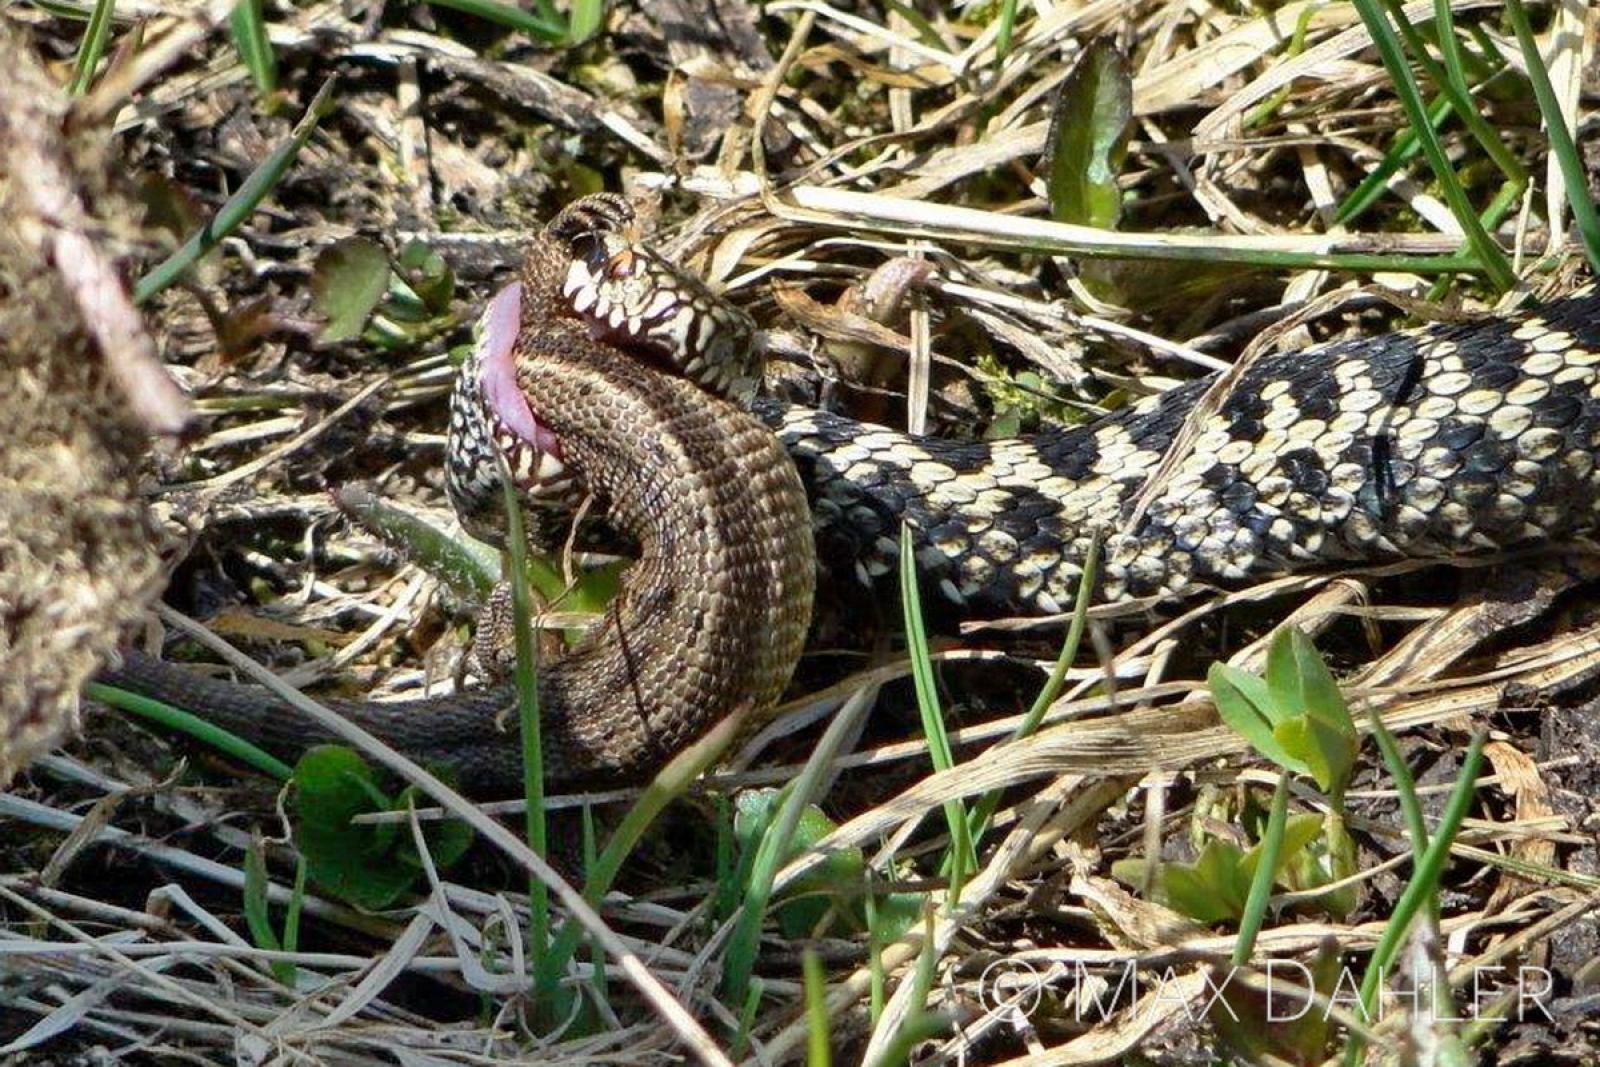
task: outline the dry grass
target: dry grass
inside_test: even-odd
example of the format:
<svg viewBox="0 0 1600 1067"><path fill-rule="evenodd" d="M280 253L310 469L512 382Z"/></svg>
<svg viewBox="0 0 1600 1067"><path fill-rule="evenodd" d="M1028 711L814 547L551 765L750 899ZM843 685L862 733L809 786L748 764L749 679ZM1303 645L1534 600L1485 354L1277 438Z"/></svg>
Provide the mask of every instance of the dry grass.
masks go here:
<svg viewBox="0 0 1600 1067"><path fill-rule="evenodd" d="M1366 216L1337 224L1338 205L1408 125L1352 5L1099 0L1025 13L1003 58L994 11L934 12L773 0L761 16L729 0L710 23L690 4L610 11L605 41L545 52L444 8L369 13L332 3L266 9L284 89L264 107L224 30L227 4L180 9L144 1L117 7L144 30L90 92L83 113L115 124L120 170L143 181L153 225L186 237L268 153L329 75L334 107L267 202L189 278L147 305L149 326L207 422L182 458L164 450L150 461L155 509L188 542L168 599L302 683L337 676L395 693L447 675L463 644L459 614L435 579L337 518L326 488L364 477L418 510L443 508L438 469L454 327L395 346L316 343L309 284L318 250L355 233L395 248L417 236L454 264L461 322L538 218L599 182L659 199L664 242L770 326L784 390L830 396L892 424L966 433L1000 416L1078 415L1229 362L1244 349L1382 328L1374 288L1475 310L1511 302L1470 281L1430 291L1439 259L1459 252L1462 232L1420 167L1402 168ZM1275 623L1297 621L1332 651L1350 696L1398 731L1427 798L1448 787L1468 733L1493 728L1478 804L1455 846L1439 919L1412 942L1466 976L1474 966L1539 967L1559 977L1552 1018L1484 1028L1474 1047L1503 1063L1540 1053L1589 1062L1599 865L1593 833L1600 738L1582 717L1600 660L1600 625L1579 594L1593 583L1583 564L1524 558L1457 570L1404 568L1290 579L1153 612L1096 610L1095 638L1036 737L1006 742L1058 637L1017 622L972 626L940 652L961 765L935 774L910 722L906 660L820 647L801 672L813 684L724 772L703 781L600 908L613 954L647 968L675 1009L613 973L592 1033L544 1028L527 999L525 880L514 848L431 878L416 906L364 916L310 891L298 950L258 949L239 916L245 851L265 834L275 904L291 898L295 868L267 790L226 786L228 772L174 775L170 750L108 716L0 798L0 1044L0 1062L351 1063L659 1062L694 1048L705 1061L792 1062L807 1055L798 940L768 925L757 965L765 991L739 1049L740 1007L718 1002L731 925L718 910L714 833L700 817L738 787L794 780L831 710L879 708L850 753L833 759L822 804L839 826L780 873L780 892L839 849L862 848L884 874L924 892L925 921L887 945L825 939L827 1021L840 1063L883 1054L900 1021L926 1007L949 1021L915 1049L917 1062L1209 1061L1204 965L1226 960L1233 938L1137 896L1108 875L1114 858L1188 855L1191 828L1238 822L1238 797L1276 780L1211 710L1203 676L1211 660L1258 666ZM1087 40L1116 39L1132 58L1132 136L1117 230L1049 221L1042 160L1056 93ZM1303 961L1329 939L1351 954L1371 948L1410 868L1402 824L1370 744L1350 800L1362 857L1361 907L1344 923L1307 908L1270 917L1257 951ZM1568 288L1580 257L1543 193L1561 182L1525 92L1502 80L1482 90L1480 107L1535 180L1494 234L1534 290ZM990 1010L980 976L1002 959L1052 966L1175 968L1173 985L1109 1019L1077 1021L1064 1000L1031 1014ZM997 789L1005 799L955 908L937 870L945 802ZM1553 34L1549 63L1582 133L1593 123L1595 27ZM902 257L917 260L899 309L873 318L858 310L872 272ZM82 25L18 5L0 17L29 27L65 72ZM1400 1012L1369 1028L1381 1049L1427 1058L1428 1027ZM1456 126L1445 135L1481 203L1500 185ZM1518 63L1492 2L1457 0L1453 10ZM919 957L933 965L931 991L910 980ZM297 967L294 989L275 978L271 962Z"/></svg>

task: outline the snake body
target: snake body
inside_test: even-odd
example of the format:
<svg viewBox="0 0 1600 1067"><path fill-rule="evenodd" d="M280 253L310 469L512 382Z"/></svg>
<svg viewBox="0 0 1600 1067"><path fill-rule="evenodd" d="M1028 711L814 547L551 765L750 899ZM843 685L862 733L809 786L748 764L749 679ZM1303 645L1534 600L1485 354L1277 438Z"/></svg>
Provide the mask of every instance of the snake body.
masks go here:
<svg viewBox="0 0 1600 1067"><path fill-rule="evenodd" d="M913 527L919 570L949 598L975 611L1055 612L1068 603L1093 536L1104 536L1103 598L1180 594L1197 584L1232 585L1322 564L1402 557L1434 558L1576 537L1595 527L1600 487L1600 295L1591 290L1530 313L1319 346L1255 361L1202 423L1135 522L1128 505L1172 446L1206 382L1179 387L1087 425L1015 440L965 443L907 435L818 411L759 401L754 416L742 405L760 369L724 338L749 332L746 318L618 234L626 215L616 200L588 200L561 214L535 243L519 284L490 306L480 353L466 365L453 403L447 486L469 529L500 536L500 461L529 502L565 514L576 485L605 506L608 524L639 545L639 557L603 625L576 651L540 672L547 773L558 785L637 779L729 712L770 708L786 685L805 638L818 558L829 574L873 580L893 569L900 523ZM330 702L333 707L414 756L453 764L469 792L504 795L522 786L517 740L505 732L508 689L392 704ZM258 690L195 676L136 655L110 680L197 712L272 749L294 753L311 741L300 721Z"/></svg>
<svg viewBox="0 0 1600 1067"><path fill-rule="evenodd" d="M759 410L796 460L813 495L822 559L872 578L892 568L901 520L917 530L919 568L949 599L976 610L1053 614L1069 604L1093 534L1104 534L1103 598L1175 595L1198 583L1229 586L1330 563L1402 558L1442 558L1574 537L1593 528L1600 517L1600 291L1590 289L1531 312L1478 322L1434 326L1268 356L1249 365L1197 431L1139 521L1129 524L1129 504L1167 454L1209 380L1193 381L1084 426L991 443L907 436L818 411L765 404Z"/></svg>

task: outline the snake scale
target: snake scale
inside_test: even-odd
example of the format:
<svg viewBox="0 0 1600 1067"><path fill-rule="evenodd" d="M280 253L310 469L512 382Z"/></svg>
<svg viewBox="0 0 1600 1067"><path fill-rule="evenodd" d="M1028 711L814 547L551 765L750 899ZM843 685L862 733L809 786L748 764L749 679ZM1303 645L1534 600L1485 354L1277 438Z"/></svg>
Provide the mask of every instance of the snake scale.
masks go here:
<svg viewBox="0 0 1600 1067"><path fill-rule="evenodd" d="M519 282L493 300L453 398L446 485L467 529L493 540L502 536L500 471L510 475L529 506L535 542L550 543L570 519L575 495L599 499L609 526L638 546L637 560L604 623L575 651L540 672L547 774L557 784L611 783L642 777L727 713L768 708L779 698L805 642L816 567L870 581L893 570L901 521L913 528L919 572L949 599L973 611L1056 612L1069 602L1092 536L1105 536L1101 598L1175 595L1202 585L1228 586L1335 562L1436 558L1579 537L1595 527L1600 492L1600 295L1590 289L1531 312L1323 345L1255 360L1198 426L1137 524L1125 524L1127 507L1176 439L1206 380L1149 397L1090 424L1012 440L973 443L909 436L825 412L749 399L760 376L749 319L625 233L630 216L622 200L592 196L565 209L533 244ZM394 703L329 702L331 706L415 757L454 765L466 790L485 796L521 790L518 742L503 726L510 691L495 685L455 695ZM314 739L301 721L259 690L194 675L133 654L109 680L189 709L279 752L294 753Z"/></svg>

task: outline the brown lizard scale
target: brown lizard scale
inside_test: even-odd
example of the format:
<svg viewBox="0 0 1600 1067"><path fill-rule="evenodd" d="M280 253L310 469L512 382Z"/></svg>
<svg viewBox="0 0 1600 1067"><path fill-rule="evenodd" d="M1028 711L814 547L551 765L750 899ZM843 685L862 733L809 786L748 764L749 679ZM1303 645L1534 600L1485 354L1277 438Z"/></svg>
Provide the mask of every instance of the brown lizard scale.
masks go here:
<svg viewBox="0 0 1600 1067"><path fill-rule="evenodd" d="M1202 425L1138 524L1124 529L1125 508L1173 444L1205 381L1149 398L1090 425L1009 441L963 443L901 434L822 412L759 401L755 417L611 343L602 325L571 306L572 288L621 264L641 266L620 243L574 244L574 218L606 237L621 221L616 200L580 202L550 225L525 267L514 383L556 445L506 454L507 426L482 400L481 367L469 361L452 410L451 497L472 529L498 532L498 455L533 501L559 499L579 483L607 506L607 523L638 542L642 552L604 626L582 648L541 672L547 767L561 785L639 778L732 710L766 711L780 696L803 645L818 558L830 573L872 581L893 572L899 523L913 527L920 573L950 599L974 611L1056 612L1069 603L1092 535L1107 538L1102 597L1172 596L1206 585L1233 586L1322 564L1444 557L1577 538L1594 530L1600 485L1600 295L1592 289L1526 314L1319 346L1257 360ZM396 705L334 702L330 705L414 756L455 764L467 789L484 795L521 789L517 739L503 727L509 692L492 689ZM300 720L254 689L195 677L135 656L114 681L184 706L279 751L295 752L310 740ZM663 322L663 344L691 364L719 335L704 324L720 315L741 335L749 321L658 261L643 264L696 313ZM656 297L647 285L636 294L648 310ZM727 377L747 381L751 363Z"/></svg>

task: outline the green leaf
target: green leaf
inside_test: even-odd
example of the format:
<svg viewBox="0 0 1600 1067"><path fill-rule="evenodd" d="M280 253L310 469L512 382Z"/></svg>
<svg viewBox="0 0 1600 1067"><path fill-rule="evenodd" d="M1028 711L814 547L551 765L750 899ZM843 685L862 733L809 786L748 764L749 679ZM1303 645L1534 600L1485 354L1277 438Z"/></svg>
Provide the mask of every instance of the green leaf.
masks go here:
<svg viewBox="0 0 1600 1067"><path fill-rule="evenodd" d="M873 926L873 938L876 944L889 944L901 939L921 917L926 901L924 894L909 892L896 892L884 895L875 902L875 913L871 919Z"/></svg>
<svg viewBox="0 0 1600 1067"><path fill-rule="evenodd" d="M1275 634L1269 649L1266 679L1276 707L1292 715L1308 714L1331 726L1341 728L1352 737L1356 735L1346 704L1336 682L1309 637L1295 626L1284 626Z"/></svg>
<svg viewBox="0 0 1600 1067"><path fill-rule="evenodd" d="M568 35L568 43L572 45L580 44L593 36L602 26L605 5L603 0L574 0L569 18Z"/></svg>
<svg viewBox="0 0 1600 1067"><path fill-rule="evenodd" d="M774 912L784 936L795 938L812 936L831 908L836 922L822 931L831 936L848 936L868 929L866 858L861 849L851 848L834 853L791 886ZM740 884L748 880L758 849L785 798L785 790L768 788L743 790L735 800L734 835L741 848L740 862L730 874ZM878 935L896 941L921 916L923 897L913 893L882 893L873 901ZM838 826L815 804L803 808L782 863L817 845Z"/></svg>
<svg viewBox="0 0 1600 1067"><path fill-rule="evenodd" d="M428 311L436 315L447 312L455 292L455 279L448 262L428 245L420 240L412 239L401 249L397 262L399 273Z"/></svg>
<svg viewBox="0 0 1600 1067"><path fill-rule="evenodd" d="M68 91L72 97L81 97L87 92L105 48L113 22L114 0L95 0L88 24L78 52L73 75Z"/></svg>
<svg viewBox="0 0 1600 1067"><path fill-rule="evenodd" d="M1132 857L1114 861L1111 866L1111 873L1114 878L1135 889L1142 888L1145 882L1150 863L1148 859L1141 857Z"/></svg>
<svg viewBox="0 0 1600 1067"><path fill-rule="evenodd" d="M1304 813L1289 817L1285 824L1284 835L1275 869L1273 873L1274 882L1282 882L1284 874L1293 859L1304 852L1308 845L1318 837L1322 828L1322 816L1317 813ZM1263 845L1258 842L1243 855L1239 866L1240 872L1247 882L1253 877L1263 850Z"/></svg>
<svg viewBox="0 0 1600 1067"><path fill-rule="evenodd" d="M556 572L561 583L560 592L552 598L565 610L582 613L598 613L604 610L615 597L620 587L621 576L630 564L629 560L616 563L608 563L578 572L576 584L568 589L563 578ZM530 558L530 580L537 589L539 582L538 565L548 565Z"/></svg>
<svg viewBox="0 0 1600 1067"><path fill-rule="evenodd" d="M1166 863L1160 866L1152 894L1159 902L1200 922L1208 924L1237 921L1242 913L1249 886L1248 876L1242 874L1240 864L1243 854L1238 847L1225 840L1212 838L1205 844L1194 864ZM1136 890L1144 886L1150 862L1142 857L1116 861L1112 866L1113 876Z"/></svg>
<svg viewBox="0 0 1600 1067"><path fill-rule="evenodd" d="M985 440L1002 440L1016 437L1022 432L1022 418L1020 413L1013 409L998 414L989 424L983 435Z"/></svg>
<svg viewBox="0 0 1600 1067"><path fill-rule="evenodd" d="M294 769L292 783L295 789L292 806L306 827L346 829L350 816L389 808L387 799L376 784L375 773L357 753L345 746L324 744L311 747L301 756ZM388 841L378 842L380 847L387 847ZM362 829L361 834L370 835L372 831Z"/></svg>
<svg viewBox="0 0 1600 1067"><path fill-rule="evenodd" d="M368 319L388 289L390 274L389 258L381 247L363 238L349 238L329 246L318 255L312 276L313 306L327 321L321 335L322 341L333 342L349 340L360 335Z"/></svg>
<svg viewBox="0 0 1600 1067"><path fill-rule="evenodd" d="M1267 682L1274 707L1293 716L1278 722L1273 734L1291 756L1301 760L1324 791L1336 796L1344 792L1358 747L1357 733L1338 685L1310 639L1296 627L1286 625L1275 634L1268 653Z"/></svg>
<svg viewBox="0 0 1600 1067"><path fill-rule="evenodd" d="M474 832L468 824L458 819L429 820L421 824L423 836L434 864L438 869L446 869L458 861L470 847L474 838ZM415 785L409 785L396 798L394 809L404 811L426 802L426 797ZM409 833L400 840L396 855L401 861L420 869L421 861L412 838Z"/></svg>
<svg viewBox="0 0 1600 1067"><path fill-rule="evenodd" d="M358 907L374 911L389 906L405 892L415 877L415 868L396 862L391 855L398 828L395 824L355 825L350 822L357 815L390 809L391 805L377 786L373 770L352 750L341 746L320 745L307 750L295 767L291 808L294 818L293 842L304 857L310 877L326 891Z"/></svg>
<svg viewBox="0 0 1600 1067"><path fill-rule="evenodd" d="M1282 711L1275 703L1266 681L1241 670L1216 661L1208 671L1208 682L1220 716L1226 723L1247 740L1258 753L1280 766L1297 773L1309 773L1309 767L1299 758L1289 752L1275 734L1274 726L1284 718Z"/></svg>
<svg viewBox="0 0 1600 1067"><path fill-rule="evenodd" d="M1294 858L1284 872L1283 883L1292 889L1311 890L1344 881L1357 871L1355 844L1344 824L1343 817L1336 812L1329 812L1324 815L1309 813L1295 818L1313 820L1317 823L1317 833ZM1343 919L1351 913L1359 901L1359 886L1351 884L1327 892L1316 898L1316 903L1336 919Z"/></svg>
<svg viewBox="0 0 1600 1067"><path fill-rule="evenodd" d="M1341 794L1353 768L1356 750L1352 737L1311 716L1304 716L1279 724L1273 734L1285 750L1302 764L1324 793L1335 796Z"/></svg>
<svg viewBox="0 0 1600 1067"><path fill-rule="evenodd" d="M1125 159L1131 115L1132 83L1127 61L1117 48L1105 40L1092 42L1062 84L1052 118L1050 165L1048 191L1053 220L1114 230L1121 214L1122 194L1116 183Z"/></svg>
<svg viewBox="0 0 1600 1067"><path fill-rule="evenodd" d="M1243 855L1239 847L1220 839L1211 839L1193 865L1169 864L1163 866L1158 882L1157 895L1166 905L1204 923L1235 922L1242 915L1250 881L1242 872L1241 863Z"/></svg>
<svg viewBox="0 0 1600 1067"><path fill-rule="evenodd" d="M271 94L277 88L277 66L264 18L262 0L238 0L230 16L230 29L242 62L249 71L261 94Z"/></svg>
<svg viewBox="0 0 1600 1067"><path fill-rule="evenodd" d="M277 950L281 947L275 932L270 924L267 894L268 879L260 839L253 839L246 853L243 908L247 926L254 942L258 948Z"/></svg>
<svg viewBox="0 0 1600 1067"><path fill-rule="evenodd" d="M831 908L839 908L842 916L855 917L854 912L843 911L859 902L861 894L837 891L864 887L866 874L865 856L859 848L852 848L831 854L824 862L792 885L774 911L781 930L791 939L811 936ZM782 804L784 790L767 788L741 791L735 802L734 833L742 848L736 878L747 880L761 842ZM802 810L781 865L810 848L834 831L838 825L813 803ZM864 919L855 926L864 928Z"/></svg>
<svg viewBox="0 0 1600 1067"><path fill-rule="evenodd" d="M1244 913L1252 881L1264 851L1264 844L1259 842L1246 851L1224 838L1208 837L1194 864L1168 863L1161 866L1154 888L1154 898L1172 908L1203 923L1238 922ZM1324 825L1323 815L1308 813L1287 818L1272 881L1293 888L1306 888L1287 876L1305 862L1322 837ZM1149 861L1135 857L1112 864L1112 876L1136 889L1144 886Z"/></svg>

